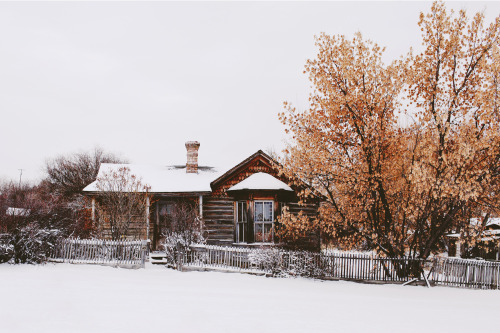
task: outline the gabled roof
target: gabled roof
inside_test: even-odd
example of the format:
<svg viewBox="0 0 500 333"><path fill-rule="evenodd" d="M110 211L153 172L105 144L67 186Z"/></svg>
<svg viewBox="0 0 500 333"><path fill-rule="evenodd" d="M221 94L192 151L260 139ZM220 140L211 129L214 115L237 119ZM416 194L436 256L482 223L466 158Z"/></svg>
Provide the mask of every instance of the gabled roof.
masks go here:
<svg viewBox="0 0 500 333"><path fill-rule="evenodd" d="M134 175L140 180L142 184L149 186L148 192L153 193L211 193L213 185L225 179L245 166L249 162L260 155L270 166L275 162L270 156L259 150L234 167L224 173L213 167L199 166L198 173L186 173L185 165L169 166L158 166L135 164L118 164L102 163L99 170L96 181L90 184L83 189L84 192L99 192L97 185L97 179L101 178L106 174L117 171L121 168L126 167L130 169L130 174Z"/></svg>
<svg viewBox="0 0 500 333"><path fill-rule="evenodd" d="M211 186L213 187L220 183L239 171L243 168L251 161L257 157L262 157L265 161L269 163L270 166L277 163L274 159L265 153L261 150L259 150L238 164L234 167L230 169L213 181L211 182Z"/></svg>
<svg viewBox="0 0 500 333"><path fill-rule="evenodd" d="M261 150L259 150L232 168L223 173L212 167L206 167L200 166L197 173L186 173L185 166L157 166L134 164L116 164L102 163L99 170L96 181L84 188L84 192L96 193L100 191L97 186L97 179L101 178L105 175L125 167L129 169L131 175L135 175L143 184L149 187L148 192L151 193L177 194L188 193L206 194L211 193L216 186L241 171L257 158L266 164L271 168L278 164L274 159ZM267 173L261 172L257 172L238 183L232 186L229 190L248 189L293 191L293 189L284 182Z"/></svg>
<svg viewBox="0 0 500 333"><path fill-rule="evenodd" d="M259 172L250 176L237 184L231 187L226 191L251 190L278 190L293 191L287 184L269 174L261 172Z"/></svg>

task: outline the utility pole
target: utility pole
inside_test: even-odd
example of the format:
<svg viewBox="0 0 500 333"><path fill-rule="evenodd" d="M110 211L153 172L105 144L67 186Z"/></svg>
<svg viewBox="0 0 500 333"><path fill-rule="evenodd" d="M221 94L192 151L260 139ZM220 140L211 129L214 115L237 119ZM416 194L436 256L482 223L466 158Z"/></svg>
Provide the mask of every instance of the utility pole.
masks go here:
<svg viewBox="0 0 500 333"><path fill-rule="evenodd" d="M19 186L20 187L21 187L22 177L22 173L23 169L17 169L20 171Z"/></svg>

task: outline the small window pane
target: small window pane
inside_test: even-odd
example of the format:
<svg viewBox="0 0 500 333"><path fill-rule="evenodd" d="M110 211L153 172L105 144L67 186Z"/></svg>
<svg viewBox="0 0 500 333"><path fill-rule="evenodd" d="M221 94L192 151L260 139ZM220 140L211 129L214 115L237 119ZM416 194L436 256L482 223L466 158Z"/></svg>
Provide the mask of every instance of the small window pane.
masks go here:
<svg viewBox="0 0 500 333"><path fill-rule="evenodd" d="M257 223L259 224L255 224L255 242L263 242L263 228L261 223Z"/></svg>
<svg viewBox="0 0 500 333"><path fill-rule="evenodd" d="M247 220L246 217L247 208L246 207L246 202L239 202L238 205L238 221L243 222Z"/></svg>
<svg viewBox="0 0 500 333"><path fill-rule="evenodd" d="M273 202L264 202L264 221L272 221L273 209Z"/></svg>
<svg viewBox="0 0 500 333"><path fill-rule="evenodd" d="M261 222L264 220L263 211L263 203L261 202L255 202L255 222Z"/></svg>
<svg viewBox="0 0 500 333"><path fill-rule="evenodd" d="M272 236L272 223L265 223L264 226L264 230L263 241L266 242L271 242L273 241Z"/></svg>
<svg viewBox="0 0 500 333"><path fill-rule="evenodd" d="M238 242L245 242L245 230L246 224L242 223L238 223Z"/></svg>

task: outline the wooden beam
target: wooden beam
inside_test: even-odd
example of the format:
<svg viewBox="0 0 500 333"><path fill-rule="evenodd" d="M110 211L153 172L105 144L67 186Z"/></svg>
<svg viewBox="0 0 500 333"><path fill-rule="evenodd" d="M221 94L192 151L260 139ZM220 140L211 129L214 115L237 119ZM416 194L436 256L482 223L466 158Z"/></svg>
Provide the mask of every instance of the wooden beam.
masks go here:
<svg viewBox="0 0 500 333"><path fill-rule="evenodd" d="M91 202L92 207L91 214L92 222L95 223L95 197L92 197Z"/></svg>
<svg viewBox="0 0 500 333"><path fill-rule="evenodd" d="M201 195L199 195L199 212L200 218L203 218L203 196Z"/></svg>
<svg viewBox="0 0 500 333"><path fill-rule="evenodd" d="M149 240L150 228L150 202L149 195L146 199L146 222L147 230L146 228L147 233L146 240Z"/></svg>

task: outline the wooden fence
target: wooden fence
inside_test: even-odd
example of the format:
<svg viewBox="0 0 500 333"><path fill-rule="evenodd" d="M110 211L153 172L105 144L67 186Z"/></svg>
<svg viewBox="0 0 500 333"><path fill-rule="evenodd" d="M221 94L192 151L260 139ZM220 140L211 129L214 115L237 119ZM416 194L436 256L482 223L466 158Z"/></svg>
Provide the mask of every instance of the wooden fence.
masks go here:
<svg viewBox="0 0 500 333"><path fill-rule="evenodd" d="M431 279L438 284L459 287L485 289L500 289L500 262L495 262L472 260L453 258L435 259L434 261L431 273Z"/></svg>
<svg viewBox="0 0 500 333"><path fill-rule="evenodd" d="M177 258L177 264L204 268L208 267L225 269L248 270L257 270L261 271L262 269L250 263L249 259L249 255L254 249L247 248L231 247L208 245L195 245L190 248L190 251L180 254L182 256Z"/></svg>
<svg viewBox="0 0 500 333"><path fill-rule="evenodd" d="M188 251L177 257L177 267L185 266L243 271L252 271L282 275L305 276L324 278L381 281L398 281L405 282L415 277L420 277L425 261L417 259L403 258L384 258L360 254L314 253L302 251L290 251L279 249L261 249L217 246L194 246Z"/></svg>
<svg viewBox="0 0 500 333"><path fill-rule="evenodd" d="M247 248L201 245L191 246L190 251L177 255L177 267L182 269L182 266L240 271L269 273L275 275L309 276L319 278L393 282L405 282L426 277L434 284L469 288L500 289L500 263L483 261L451 258L437 258L433 260L428 260L408 258L388 258L365 254L335 253L314 253L302 251L290 251L274 248Z"/></svg>
<svg viewBox="0 0 500 333"><path fill-rule="evenodd" d="M51 259L58 262L79 263L85 263L111 265L125 267L144 267L146 258L148 255L148 245L147 241L122 241L100 240L94 239L90 240L80 239L65 239L58 242L55 247L53 255Z"/></svg>
<svg viewBox="0 0 500 333"><path fill-rule="evenodd" d="M327 275L333 278L376 281L396 281L405 282L411 279L420 277L424 267L425 261L420 259L406 258L387 258L375 256L358 254L318 254L325 263Z"/></svg>

